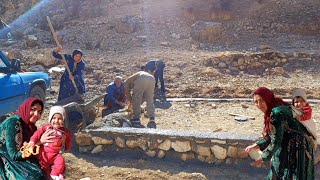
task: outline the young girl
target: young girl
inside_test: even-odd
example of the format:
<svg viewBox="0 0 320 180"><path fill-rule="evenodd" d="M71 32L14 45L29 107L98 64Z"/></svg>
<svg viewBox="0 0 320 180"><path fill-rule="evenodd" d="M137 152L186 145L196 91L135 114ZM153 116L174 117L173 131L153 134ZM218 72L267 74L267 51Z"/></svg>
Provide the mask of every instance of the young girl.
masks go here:
<svg viewBox="0 0 320 180"><path fill-rule="evenodd" d="M66 116L65 109L61 106L54 106L50 109L49 118L49 124L47 124L38 129L30 139L29 146L33 146L41 137L42 134L49 130L54 132L50 135L55 137L52 143L46 143L40 146L40 152L38 157L41 168L46 174L46 175L54 180L60 180L64 179L63 174L65 170L65 162L63 157L61 153L64 147L66 151L70 150L72 142L71 141L71 133L68 129L64 128L64 123Z"/></svg>
<svg viewBox="0 0 320 180"><path fill-rule="evenodd" d="M292 95L292 105L299 109L303 112L301 115L297 115L296 118L298 120L306 127L309 132L314 138L315 139L317 139L317 134L316 126L313 120L312 119L312 109L307 100L307 96L304 89L300 88L296 88L295 90L294 88Z"/></svg>
<svg viewBox="0 0 320 180"><path fill-rule="evenodd" d="M301 109L303 112L304 113L296 118L300 121L312 120L311 119L312 113L312 109L310 105L307 102L307 98L306 94L304 90L300 88L297 88L293 90L293 94L292 105L293 105L297 108Z"/></svg>

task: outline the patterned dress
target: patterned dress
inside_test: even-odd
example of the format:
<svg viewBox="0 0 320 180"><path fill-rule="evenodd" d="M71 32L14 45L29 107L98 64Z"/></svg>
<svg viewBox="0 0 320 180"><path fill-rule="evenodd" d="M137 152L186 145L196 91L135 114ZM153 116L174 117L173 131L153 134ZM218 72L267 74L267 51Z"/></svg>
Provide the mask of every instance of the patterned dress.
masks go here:
<svg viewBox="0 0 320 180"><path fill-rule="evenodd" d="M312 180L315 178L314 175L314 140L311 135L303 125L297 120L293 118L292 112L290 107L285 105L281 105L276 107L272 109L271 116L271 122L272 127L270 132L267 136L262 139L257 143L260 148L263 152L262 156L261 156L264 161L267 161L271 160L271 167L267 179L296 180Z"/></svg>
<svg viewBox="0 0 320 180"><path fill-rule="evenodd" d="M17 114L7 119L1 123L0 128L0 179L5 179L12 180L10 179L20 180L30 180L45 179L34 155L27 159L22 159L22 154L19 150L23 142L29 142L30 138L27 134L23 132L23 129L27 127L24 121Z"/></svg>

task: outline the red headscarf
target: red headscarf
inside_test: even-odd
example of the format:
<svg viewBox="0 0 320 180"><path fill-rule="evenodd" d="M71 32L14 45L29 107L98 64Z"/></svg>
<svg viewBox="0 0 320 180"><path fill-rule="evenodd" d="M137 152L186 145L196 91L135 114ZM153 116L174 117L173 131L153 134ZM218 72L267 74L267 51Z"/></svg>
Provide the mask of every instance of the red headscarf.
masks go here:
<svg viewBox="0 0 320 180"><path fill-rule="evenodd" d="M255 90L253 94L255 95L259 95L263 98L267 105L267 112L265 112L264 117L264 123L265 127L264 128L264 132L268 134L270 131L270 115L273 108L280 105L290 105L282 100L283 99L277 98L275 97L273 92L267 88L265 87L259 87L259 88Z"/></svg>
<svg viewBox="0 0 320 180"><path fill-rule="evenodd" d="M19 107L16 113L17 114L20 116L27 126L27 127L22 130L28 135L29 139L37 129L37 128L34 123L31 123L30 120L30 113L32 105L36 104L37 103L41 105L43 110L43 103L40 99L34 98L27 98Z"/></svg>

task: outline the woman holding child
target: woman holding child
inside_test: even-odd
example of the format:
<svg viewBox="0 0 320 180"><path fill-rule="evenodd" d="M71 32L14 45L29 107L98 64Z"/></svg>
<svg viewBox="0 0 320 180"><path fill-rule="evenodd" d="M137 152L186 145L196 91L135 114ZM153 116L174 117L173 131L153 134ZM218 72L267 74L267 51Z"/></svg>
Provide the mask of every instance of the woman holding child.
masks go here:
<svg viewBox="0 0 320 180"><path fill-rule="evenodd" d="M44 106L42 101L38 99L34 98L28 98L20 105L15 115L11 116L1 123L0 128L0 179L16 179L20 180L31 179L44 179L45 177L42 172L35 156L31 156L27 158L23 158L20 149L22 146L23 142L29 142L30 138L38 128L34 125L40 118L43 111ZM40 142L43 143L52 142L51 132L48 131L41 137Z"/></svg>
<svg viewBox="0 0 320 180"><path fill-rule="evenodd" d="M297 120L295 114L292 110L292 107L281 99L275 97L272 91L264 87L261 87L254 91L254 103L264 114L264 121L263 138L256 143L246 148L245 151L248 152L258 149L262 150L261 158L254 163L255 166L260 166L265 161L271 161L271 167L267 177L267 179L294 179L305 180L314 179L314 138L304 125Z"/></svg>

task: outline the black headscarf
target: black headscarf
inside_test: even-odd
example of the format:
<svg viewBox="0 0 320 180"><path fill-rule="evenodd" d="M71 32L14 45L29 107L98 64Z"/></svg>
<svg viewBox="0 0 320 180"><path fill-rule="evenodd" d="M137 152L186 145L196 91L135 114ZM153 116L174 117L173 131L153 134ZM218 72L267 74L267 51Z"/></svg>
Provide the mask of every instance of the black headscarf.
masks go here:
<svg viewBox="0 0 320 180"><path fill-rule="evenodd" d="M72 54L72 58L74 58L75 55L80 54L82 56L83 56L83 52L79 49L75 49Z"/></svg>

